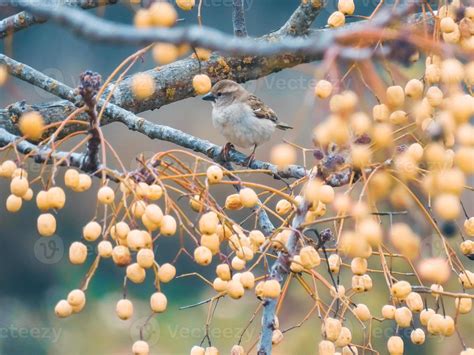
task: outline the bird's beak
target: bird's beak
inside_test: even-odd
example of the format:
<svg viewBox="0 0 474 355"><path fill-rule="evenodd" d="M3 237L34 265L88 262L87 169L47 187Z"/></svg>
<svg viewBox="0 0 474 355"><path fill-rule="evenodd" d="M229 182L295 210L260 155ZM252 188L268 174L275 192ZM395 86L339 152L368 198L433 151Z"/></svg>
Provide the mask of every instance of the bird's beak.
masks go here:
<svg viewBox="0 0 474 355"><path fill-rule="evenodd" d="M210 101L214 102L216 101L216 97L211 93L209 93L205 95L201 98L206 101Z"/></svg>

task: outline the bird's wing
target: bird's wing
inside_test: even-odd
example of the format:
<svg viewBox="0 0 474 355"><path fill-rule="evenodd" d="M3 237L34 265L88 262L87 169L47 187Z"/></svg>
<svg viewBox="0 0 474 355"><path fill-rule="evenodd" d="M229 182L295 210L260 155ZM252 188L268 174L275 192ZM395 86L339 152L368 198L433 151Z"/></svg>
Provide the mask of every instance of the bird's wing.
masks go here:
<svg viewBox="0 0 474 355"><path fill-rule="evenodd" d="M276 123L278 122L278 118L275 112L262 101L262 100L257 97L253 95L249 95L247 101L256 117L262 119L268 119Z"/></svg>

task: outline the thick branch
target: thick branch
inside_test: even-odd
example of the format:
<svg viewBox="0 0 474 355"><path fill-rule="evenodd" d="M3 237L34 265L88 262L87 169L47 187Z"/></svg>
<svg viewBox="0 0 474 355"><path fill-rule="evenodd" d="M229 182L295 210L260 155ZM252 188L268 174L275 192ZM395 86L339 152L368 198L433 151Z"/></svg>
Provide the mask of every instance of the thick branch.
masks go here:
<svg viewBox="0 0 474 355"><path fill-rule="evenodd" d="M21 140L21 137L12 134L0 127L0 146L4 147L10 144L15 144L17 151L23 154L28 154L38 163L57 161L62 160L62 165L73 166L81 169L82 159L83 161L83 155L78 153L63 152L57 151L53 152L47 148L40 149L35 145L25 140Z"/></svg>
<svg viewBox="0 0 474 355"><path fill-rule="evenodd" d="M247 31L245 17L244 4L244 0L233 0L233 17L232 15L234 32L235 36L240 37L247 37Z"/></svg>
<svg viewBox="0 0 474 355"><path fill-rule="evenodd" d="M215 161L219 161L221 148L209 141L198 138L174 128L153 123L140 117L112 103L106 103L102 98L96 103L99 110L106 104L105 112L106 119L101 119L101 126L114 122L120 122L131 130L141 133L152 139L162 140L174 143L182 147L204 154ZM0 110L0 127L18 135L16 124L22 113L33 110L40 112L48 124L61 121L78 107L69 102L65 101L59 105L55 103L51 104L30 106L23 102L11 105L5 110ZM38 71L3 55L0 55L0 63L5 64L12 75L38 86L48 91L79 103L75 90L55 80L50 78ZM268 170L276 176L283 178L300 178L306 175L305 168L298 166L289 166L282 170L269 163L256 160L250 164L250 168ZM245 155L232 149L229 156L231 162L242 166L246 166ZM83 125L72 124L65 126L61 134L65 135L84 128ZM89 123L90 117L87 113L75 118Z"/></svg>
<svg viewBox="0 0 474 355"><path fill-rule="evenodd" d="M307 35L312 24L322 9L323 5L322 1L318 0L305 0L307 1L302 1L302 3L285 24L277 33L281 35L285 35L298 36Z"/></svg>
<svg viewBox="0 0 474 355"><path fill-rule="evenodd" d="M164 42L178 44L188 44L194 47L201 47L232 55L263 55L267 56L285 53L303 53L311 55L320 55L326 50L336 44L348 34L354 35L354 31L366 31L365 26L353 26L351 30L345 28L335 29L328 29L315 37L297 38L284 36L289 33L307 32L308 26L314 19L317 12L310 5L300 6L281 32L257 40L246 37L235 37L211 28L196 26L169 28L136 28L132 25L120 24L96 17L88 13L74 8L22 3L19 7L24 8L36 14L52 19L85 38L96 41L134 45L147 45L154 42ZM400 11L396 9L392 11L387 8L379 12L370 23L372 29L381 27L397 19ZM304 24L297 24L302 20ZM273 39L271 41L261 39Z"/></svg>
<svg viewBox="0 0 474 355"><path fill-rule="evenodd" d="M308 209L308 203L303 203L298 209L291 225L292 231L288 239L286 247L286 251L279 252L277 260L273 264L270 275L270 278L274 279L281 283L283 283L290 271L291 257L297 253L299 235L301 226L304 222L306 213ZM264 309L262 317L262 332L260 337L260 341L258 355L270 355L272 352L272 336L274 328L275 312L278 299L264 299Z"/></svg>
<svg viewBox="0 0 474 355"><path fill-rule="evenodd" d="M45 19L31 14L25 11L21 12L6 18L0 21L0 39L26 28L36 24L41 24L47 21ZM94 8L100 6L114 4L119 0L70 0L68 1L64 1L64 5L75 6L81 7L83 9L87 9Z"/></svg>

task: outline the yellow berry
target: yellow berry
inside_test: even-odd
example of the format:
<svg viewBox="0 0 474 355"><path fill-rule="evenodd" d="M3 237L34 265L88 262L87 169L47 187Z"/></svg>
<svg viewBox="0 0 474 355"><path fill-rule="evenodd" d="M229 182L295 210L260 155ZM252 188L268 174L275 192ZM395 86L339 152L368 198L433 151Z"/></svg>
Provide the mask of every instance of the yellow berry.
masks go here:
<svg viewBox="0 0 474 355"><path fill-rule="evenodd" d="M160 227L160 233L165 236L173 236L176 232L177 228L177 224L176 220L173 216L169 215L164 215L161 222Z"/></svg>
<svg viewBox="0 0 474 355"><path fill-rule="evenodd" d="M340 320L333 318L329 317L325 319L323 323L323 327L324 333L327 339L331 341L336 341L341 333L342 325L340 321Z"/></svg>
<svg viewBox="0 0 474 355"><path fill-rule="evenodd" d="M115 194L114 190L108 186L103 186L98 190L97 197L99 202L106 205L112 204L114 202Z"/></svg>
<svg viewBox="0 0 474 355"><path fill-rule="evenodd" d="M12 177L12 175L17 168L17 167L16 163L10 160L5 160L0 166L0 175L1 177L10 178Z"/></svg>
<svg viewBox="0 0 474 355"><path fill-rule="evenodd" d="M148 204L150 205L146 206L144 215L153 223L157 225L161 224L163 220L163 213L161 209L158 205L154 204Z"/></svg>
<svg viewBox="0 0 474 355"><path fill-rule="evenodd" d="M279 167L285 167L295 163L297 159L297 154L296 149L292 146L288 144L283 143L277 145L272 148L270 154L270 158L271 162Z"/></svg>
<svg viewBox="0 0 474 355"><path fill-rule="evenodd" d="M65 300L60 300L56 305L54 310L57 317L61 318L65 318L71 315L73 311L73 310L70 304Z"/></svg>
<svg viewBox="0 0 474 355"><path fill-rule="evenodd" d="M433 208L436 213L443 219L448 220L454 220L460 215L461 211L461 206L460 201L458 196L451 194L447 194L445 193L438 196L434 199Z"/></svg>
<svg viewBox="0 0 474 355"><path fill-rule="evenodd" d="M406 297L405 301L409 309L413 312L420 312L423 308L423 301L421 297L418 293L414 292L412 292Z"/></svg>
<svg viewBox="0 0 474 355"><path fill-rule="evenodd" d="M23 136L24 136L32 140L38 140L42 136L44 129L44 120L40 113L35 111L34 111L23 114L20 118L19 123L19 128Z"/></svg>
<svg viewBox="0 0 474 355"><path fill-rule="evenodd" d="M457 25L454 20L450 17L445 17L441 19L440 23L440 27L441 31L445 33L449 33L454 32L457 26Z"/></svg>
<svg viewBox="0 0 474 355"><path fill-rule="evenodd" d="M382 316L386 319L394 319L395 315L396 308L392 305L384 305L382 308Z"/></svg>
<svg viewBox="0 0 474 355"><path fill-rule="evenodd" d="M332 84L329 81L325 80L321 80L317 82L315 89L315 93L319 98L324 99L330 96L332 92L333 88Z"/></svg>
<svg viewBox="0 0 474 355"><path fill-rule="evenodd" d="M79 174L79 183L76 190L74 191L82 192L86 191L90 188L92 184L92 180L90 176L85 174Z"/></svg>
<svg viewBox="0 0 474 355"><path fill-rule="evenodd" d="M334 11L329 17L327 23L329 27L331 27L336 28L344 25L345 23L345 16L342 12L338 11Z"/></svg>
<svg viewBox="0 0 474 355"><path fill-rule="evenodd" d="M301 264L307 269L311 269L319 265L321 260L319 255L315 248L311 246L304 246L300 251L299 255L301 260Z"/></svg>
<svg viewBox="0 0 474 355"><path fill-rule="evenodd" d="M359 257L355 257L351 262L351 271L356 275L362 275L366 273L367 271L367 259Z"/></svg>
<svg viewBox="0 0 474 355"><path fill-rule="evenodd" d="M55 187L50 188L47 192L48 207L50 208L61 209L64 207L66 200L66 196L64 190L60 187L55 186Z"/></svg>
<svg viewBox="0 0 474 355"><path fill-rule="evenodd" d="M153 25L161 27L169 27L173 26L176 22L177 18L177 13L175 9L172 5L167 2L154 2L149 9L150 14Z"/></svg>
<svg viewBox="0 0 474 355"><path fill-rule="evenodd" d="M395 320L398 326L404 328L409 327L413 318L412 313L409 308L405 307L401 307L396 309L395 314Z"/></svg>
<svg viewBox="0 0 474 355"><path fill-rule="evenodd" d="M276 206L276 212L280 215L286 215L292 209L292 205L288 200L282 199L283 200L279 200Z"/></svg>
<svg viewBox="0 0 474 355"><path fill-rule="evenodd" d="M195 0L176 0L176 3L179 8L185 11L189 11L192 10L195 5Z"/></svg>
<svg viewBox="0 0 474 355"><path fill-rule="evenodd" d="M378 104L373 107L372 113L374 120L380 122L387 122L390 114L390 111L387 105L383 104Z"/></svg>
<svg viewBox="0 0 474 355"><path fill-rule="evenodd" d="M17 212L21 209L22 205L22 198L14 195L9 195L6 201L6 207L7 211L13 213Z"/></svg>
<svg viewBox="0 0 474 355"><path fill-rule="evenodd" d="M87 246L80 242L73 242L70 247L69 250L69 259L72 264L77 264L75 265L83 264L86 260L88 251L87 250Z"/></svg>
<svg viewBox="0 0 474 355"><path fill-rule="evenodd" d="M165 311L167 307L167 299L165 295L163 293L159 292L154 292L150 298L150 306L153 312L157 313L161 313Z"/></svg>
<svg viewBox="0 0 474 355"><path fill-rule="evenodd" d="M354 1L352 0L339 0L338 3L338 10L344 14L347 15L353 15L355 8Z"/></svg>
<svg viewBox="0 0 474 355"><path fill-rule="evenodd" d="M22 197L23 196L27 193L29 186L29 184L27 178L23 177L14 177L11 182L10 185L10 190L12 194L18 197Z"/></svg>
<svg viewBox="0 0 474 355"><path fill-rule="evenodd" d="M274 345L278 345L282 341L284 336L283 335L282 331L278 329L274 329L272 333L272 344Z"/></svg>
<svg viewBox="0 0 474 355"><path fill-rule="evenodd" d="M133 314L133 310L134 310L133 304L130 300L126 299L122 299L117 302L116 307L116 313L119 318L123 320L126 320L131 318Z"/></svg>
<svg viewBox="0 0 474 355"><path fill-rule="evenodd" d="M42 214L38 217L37 224L37 228L40 235L46 237L52 236L56 231L56 221L55 217L51 214L47 213L48 214Z"/></svg>
<svg viewBox="0 0 474 355"><path fill-rule="evenodd" d="M425 335L424 331L420 328L416 328L418 329L414 329L410 334L410 338L413 343L419 345L423 344L425 341Z"/></svg>
<svg viewBox="0 0 474 355"><path fill-rule="evenodd" d="M98 254L102 257L104 258L108 258L112 256L113 248L111 241L103 240L97 245Z"/></svg>
<svg viewBox="0 0 474 355"><path fill-rule="evenodd" d="M142 73L137 73L132 78L131 88L134 95L140 100L144 100L148 98L154 94L155 90L155 83L153 78L150 74Z"/></svg>
<svg viewBox="0 0 474 355"><path fill-rule="evenodd" d="M331 254L328 258L328 262L330 271L334 273L338 273L339 271L340 266L342 262L340 256L336 254Z"/></svg>
<svg viewBox="0 0 474 355"><path fill-rule="evenodd" d="M144 249L140 249L137 254L136 260L138 265L145 269L151 268L155 262L153 250L145 248Z"/></svg>
<svg viewBox="0 0 474 355"><path fill-rule="evenodd" d="M461 82L465 78L464 68L462 63L456 59L452 58L444 60L441 64L441 81L446 84L457 84Z"/></svg>
<svg viewBox="0 0 474 355"><path fill-rule="evenodd" d="M150 12L146 9L139 9L135 14L134 19L134 23L135 27L140 28L145 28L150 27L153 25L151 16Z"/></svg>
<svg viewBox="0 0 474 355"><path fill-rule="evenodd" d="M465 314L469 313L472 309L472 299L468 298L456 298L455 301L455 306L457 310L458 310L460 314Z"/></svg>
<svg viewBox="0 0 474 355"><path fill-rule="evenodd" d="M448 281L451 274L451 269L448 262L445 258L437 257L435 258L430 258L424 259L418 264L417 269L420 277L425 280L431 282L440 284L444 283Z"/></svg>
<svg viewBox="0 0 474 355"><path fill-rule="evenodd" d="M231 352L230 355L245 355L245 352L243 347L239 345L235 345L231 348Z"/></svg>
<svg viewBox="0 0 474 355"><path fill-rule="evenodd" d="M192 83L195 91L198 95L202 95L208 93L211 89L212 85L211 80L207 75L203 74L199 74L195 76L194 77Z"/></svg>
<svg viewBox="0 0 474 355"><path fill-rule="evenodd" d="M271 279L273 280L268 280L264 282L263 287L262 294L264 298L278 298L280 294L281 290L281 286L279 282L276 280Z"/></svg>
<svg viewBox="0 0 474 355"><path fill-rule="evenodd" d="M400 86L391 86L387 88L386 93L387 104L393 109L395 109L399 108L403 106L405 101L405 94L403 88Z"/></svg>
<svg viewBox="0 0 474 355"><path fill-rule="evenodd" d="M318 354L321 355L334 355L336 354L335 350L335 346L334 343L328 340L323 340L319 342L318 347Z"/></svg>
<svg viewBox="0 0 474 355"><path fill-rule="evenodd" d="M178 58L179 54L178 48L175 45L167 43L158 43L154 45L152 53L154 61L159 64L165 65L174 62Z"/></svg>
<svg viewBox="0 0 474 355"><path fill-rule="evenodd" d="M8 70L6 66L6 65L1 64L0 67L0 86L3 86L6 82L8 79Z"/></svg>
<svg viewBox="0 0 474 355"><path fill-rule="evenodd" d="M79 306L85 303L86 301L85 292L80 289L75 289L70 292L67 297L67 301L71 306L76 307L74 306Z"/></svg>
<svg viewBox="0 0 474 355"><path fill-rule="evenodd" d="M147 196L148 199L154 201L159 200L162 196L163 194L163 190L161 186L156 184L153 184L149 186Z"/></svg>
<svg viewBox="0 0 474 355"><path fill-rule="evenodd" d="M225 208L231 210L238 210L242 208L243 206L239 194L232 194L228 196L227 197L225 201Z"/></svg>
<svg viewBox="0 0 474 355"><path fill-rule="evenodd" d="M212 261L212 253L210 249L209 251L209 248L202 246L198 246L194 251L194 258L196 262L200 265L204 265L202 266L209 265Z"/></svg>
<svg viewBox="0 0 474 355"><path fill-rule="evenodd" d="M410 283L406 281L402 280L395 283L391 288L391 292L393 296L400 300L404 300L409 294L412 290Z"/></svg>
<svg viewBox="0 0 474 355"><path fill-rule="evenodd" d="M255 277L253 273L249 271L245 271L247 272L243 272L240 276L240 281L245 289L251 289L254 287L255 283Z"/></svg>
<svg viewBox="0 0 474 355"><path fill-rule="evenodd" d="M127 276L132 282L137 283L141 283L145 280L146 274L146 272L138 263L134 263L127 266L126 273Z"/></svg>
<svg viewBox="0 0 474 355"><path fill-rule="evenodd" d="M254 190L250 188L244 188L239 191L239 195L243 206L247 208L253 208L258 202L258 197Z"/></svg>
<svg viewBox="0 0 474 355"><path fill-rule="evenodd" d="M427 326L429 320L435 313L434 309L428 308L427 309L423 309L420 314L420 323L425 326Z"/></svg>
<svg viewBox="0 0 474 355"><path fill-rule="evenodd" d="M190 355L208 355L206 354L205 353L205 349L203 347L199 346L193 346L190 352Z"/></svg>
<svg viewBox="0 0 474 355"><path fill-rule="evenodd" d="M218 183L222 180L223 176L223 172L221 168L220 167L216 165L213 165L208 168L206 173L209 183L213 184Z"/></svg>
<svg viewBox="0 0 474 355"><path fill-rule="evenodd" d="M176 273L176 268L171 264L167 263L160 265L158 272L158 277L160 281L160 282L167 283L169 282L175 277Z"/></svg>
<svg viewBox="0 0 474 355"><path fill-rule="evenodd" d="M390 355L403 355L404 351L404 344L402 338L398 336L392 336L388 339L387 344L387 348Z"/></svg>
<svg viewBox="0 0 474 355"><path fill-rule="evenodd" d="M443 93L437 86L431 86L427 91L425 96L428 102L432 107L436 107L440 106L443 101L444 94Z"/></svg>
<svg viewBox="0 0 474 355"><path fill-rule="evenodd" d="M408 116L406 112L402 110L396 110L390 114L389 119L390 123L394 124L395 125L399 125L406 124L408 120Z"/></svg>
<svg viewBox="0 0 474 355"><path fill-rule="evenodd" d="M243 296L245 291L243 286L240 281L231 279L233 280L228 281L226 290L228 295L232 298L234 299L238 299L242 297Z"/></svg>
<svg viewBox="0 0 474 355"><path fill-rule="evenodd" d="M87 223L86 225L83 229L83 236L85 240L90 241L96 241L102 232L102 228L100 224L94 221Z"/></svg>
<svg viewBox="0 0 474 355"><path fill-rule="evenodd" d="M415 79L410 79L412 80L408 81L405 87L404 91L406 96L414 100L418 100L422 98L423 95L424 85L421 80Z"/></svg>
<svg viewBox="0 0 474 355"><path fill-rule="evenodd" d="M218 277L214 279L213 283L213 287L216 292L224 292L227 288L228 281L222 280L222 279Z"/></svg>
<svg viewBox="0 0 474 355"><path fill-rule="evenodd" d="M215 233L211 234L203 234L201 237L200 241L201 245L206 247L211 251L213 255L217 254L219 252L220 242L218 235Z"/></svg>
<svg viewBox="0 0 474 355"><path fill-rule="evenodd" d="M139 340L135 342L132 347L132 351L133 355L149 355L149 345L146 341L140 340Z"/></svg>
<svg viewBox="0 0 474 355"><path fill-rule="evenodd" d="M130 264L131 260L130 250L125 246L121 245L120 245L113 247L112 256L113 260L116 265L122 267Z"/></svg>
<svg viewBox="0 0 474 355"><path fill-rule="evenodd" d="M353 311L356 316L362 321L366 321L372 318L369 308L364 304L357 304Z"/></svg>

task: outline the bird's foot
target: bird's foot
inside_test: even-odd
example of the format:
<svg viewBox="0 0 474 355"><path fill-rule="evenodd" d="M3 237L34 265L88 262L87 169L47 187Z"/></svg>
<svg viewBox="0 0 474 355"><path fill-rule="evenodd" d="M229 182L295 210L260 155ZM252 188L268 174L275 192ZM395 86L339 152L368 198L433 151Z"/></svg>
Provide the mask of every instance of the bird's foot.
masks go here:
<svg viewBox="0 0 474 355"><path fill-rule="evenodd" d="M255 159L255 153L250 154L248 157L245 158L244 162L244 166L249 167L250 167L250 166Z"/></svg>
<svg viewBox="0 0 474 355"><path fill-rule="evenodd" d="M220 155L220 159L224 162L225 162L229 161L230 157L229 155L230 151L231 150L235 149L234 145L231 143L229 142L225 144L225 145L222 149Z"/></svg>

